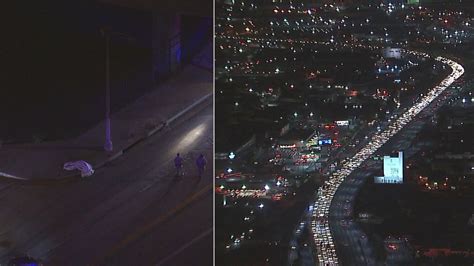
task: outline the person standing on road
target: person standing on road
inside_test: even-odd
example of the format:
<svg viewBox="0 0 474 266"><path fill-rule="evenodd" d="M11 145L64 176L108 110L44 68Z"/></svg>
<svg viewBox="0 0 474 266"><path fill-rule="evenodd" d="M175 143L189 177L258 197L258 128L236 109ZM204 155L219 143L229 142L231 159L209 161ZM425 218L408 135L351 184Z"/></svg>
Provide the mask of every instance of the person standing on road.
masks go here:
<svg viewBox="0 0 474 266"><path fill-rule="evenodd" d="M198 169L198 174L199 180L200 180L205 169L205 167L207 163L206 159L205 159L203 154L200 154L196 161L196 165Z"/></svg>
<svg viewBox="0 0 474 266"><path fill-rule="evenodd" d="M174 162L176 170L176 177L177 177L184 174L182 169L183 167L183 160L179 153L177 153L177 155L174 160Z"/></svg>

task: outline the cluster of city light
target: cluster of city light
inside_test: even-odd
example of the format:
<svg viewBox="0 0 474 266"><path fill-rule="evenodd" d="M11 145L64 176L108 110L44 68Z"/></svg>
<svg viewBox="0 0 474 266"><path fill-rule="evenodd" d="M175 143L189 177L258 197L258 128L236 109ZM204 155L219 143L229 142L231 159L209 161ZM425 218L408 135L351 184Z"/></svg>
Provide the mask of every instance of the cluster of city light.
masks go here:
<svg viewBox="0 0 474 266"><path fill-rule="evenodd" d="M329 216L331 202L338 188L347 176L349 175L392 137L397 133L425 108L458 78L464 73L463 67L457 63L451 60L439 56L436 60L448 65L452 68L453 72L419 101L398 118L392 121L386 129L375 134L369 143L364 147L353 157L342 162L340 168L332 174L328 181L325 182L325 186L319 188L313 212L314 219L311 226L315 243L317 248L318 260L321 265L338 265L338 260L334 241L330 231ZM420 57L428 58L428 54L411 51L405 51L408 53Z"/></svg>
<svg viewBox="0 0 474 266"><path fill-rule="evenodd" d="M362 44L358 44L353 41L348 39L340 41L336 41L335 36L331 36L327 41L318 41L302 39L298 40L287 39L280 39L275 37L274 29L281 25L284 34L289 34L291 29L292 31L303 27L302 31L311 31L314 35L316 32L328 34L336 29L328 28L328 25L338 24L337 30L341 29L339 25L340 24L345 27L347 24L346 17L340 20L336 18L330 19L326 22L322 17L317 18L309 12L305 11L303 13L307 14L311 17L311 22L301 18L296 18L292 21L285 18L281 21L270 21L270 28L267 30L260 30L263 35L267 36L272 35L271 39L267 38L252 38L251 34L257 34L258 32L246 27L246 22L249 22L254 28L255 26L251 20L233 18L234 25L227 23L230 31L217 34L216 38L225 38L237 40L247 40L247 44L253 41L261 41L260 48L279 46L284 42L290 43L309 44L314 44L340 46L347 48L373 48L373 46L366 47ZM370 25L371 21L367 19L359 26ZM240 34L234 30L245 27L245 31ZM291 27L289 23L294 21L297 27ZM323 23L325 25L320 28L316 25L319 23ZM242 53L244 49L236 49ZM306 24L308 26L302 26L302 24ZM346 34L341 37L346 38ZM229 37L228 34L234 35ZM227 20L231 20L229 16ZM352 23L352 27L354 27L354 23ZM220 49L224 49L222 45ZM386 32L386 37L389 35ZM241 20L245 20L242 23ZM218 26L222 26L219 23Z"/></svg>
<svg viewBox="0 0 474 266"><path fill-rule="evenodd" d="M254 43L261 43L263 49L265 42L268 46L279 44L283 45L283 48L288 48L295 53L298 50L292 46L296 44L309 45L320 45L332 48L329 49L334 52L334 47L341 46L343 49L348 48L360 48L373 50L377 50L381 48L380 46L371 44L370 45L364 44L351 44L337 42L335 45L329 42L313 41L305 39L288 39L266 38L245 36L236 36L220 35L216 38L223 38L229 40L233 40L242 41L248 45ZM261 62L240 62L232 64L228 61L224 68L225 71L229 72L237 70L243 71L243 73L261 75L277 75L284 72L278 68L267 71L258 71L254 68L260 63L274 63L279 60L275 57ZM286 61L292 59L285 57L283 61ZM221 45L221 50L225 49L225 47ZM227 81L232 82L231 77ZM287 43L291 46L286 47ZM294 61L298 58L294 57ZM231 46L227 47L231 49Z"/></svg>
<svg viewBox="0 0 474 266"><path fill-rule="evenodd" d="M234 36L222 35L216 35L216 39L222 38L230 40L244 40L249 43L253 41L258 42L268 45L272 44L275 45L278 43L301 44L330 45L334 47L341 46L339 47L360 48L373 49L373 50L382 48L373 45L359 44L361 43L355 44L351 43L347 40L343 43L333 43L330 41L320 41L304 39L286 39L270 38L254 37Z"/></svg>
<svg viewBox="0 0 474 266"><path fill-rule="evenodd" d="M417 10L411 10L414 11L403 16L404 22L409 23L426 21L426 23L433 23L428 27L433 33L438 34L442 37L443 42L448 43L461 43L472 38L472 29L469 28L472 18L466 13L460 11L452 12L439 12L433 9L425 8L422 13Z"/></svg>

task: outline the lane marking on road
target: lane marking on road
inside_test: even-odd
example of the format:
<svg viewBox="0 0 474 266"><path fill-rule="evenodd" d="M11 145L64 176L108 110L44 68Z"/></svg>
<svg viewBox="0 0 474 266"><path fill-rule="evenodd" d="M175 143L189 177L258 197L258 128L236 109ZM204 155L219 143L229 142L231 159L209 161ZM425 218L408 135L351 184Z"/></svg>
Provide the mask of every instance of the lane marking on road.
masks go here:
<svg viewBox="0 0 474 266"><path fill-rule="evenodd" d="M138 239L153 228L166 221L178 213L183 210L189 205L202 196L207 193L212 192L213 184L211 183L192 195L187 198L180 204L173 209L166 213L158 217L154 220L138 229L124 238L110 249L105 255L93 260L97 263L93 263L94 265L104 261L125 247L132 242L136 241Z"/></svg>
<svg viewBox="0 0 474 266"><path fill-rule="evenodd" d="M153 186L154 184L155 183L150 183L152 184L149 184L142 188L139 192L143 192L147 190Z"/></svg>
<svg viewBox="0 0 474 266"><path fill-rule="evenodd" d="M191 246L196 242L205 237L213 232L213 228L209 228L209 229L202 233L201 234L190 241L177 250L160 261L155 265L157 266L164 265L165 262L171 259L177 255L182 252L186 249Z"/></svg>

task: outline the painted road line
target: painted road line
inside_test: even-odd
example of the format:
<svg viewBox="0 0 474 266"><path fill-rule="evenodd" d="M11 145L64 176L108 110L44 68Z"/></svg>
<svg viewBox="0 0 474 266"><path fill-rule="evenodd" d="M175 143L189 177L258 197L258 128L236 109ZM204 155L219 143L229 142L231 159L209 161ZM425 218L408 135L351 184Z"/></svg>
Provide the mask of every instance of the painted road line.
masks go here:
<svg viewBox="0 0 474 266"><path fill-rule="evenodd" d="M165 261L166 262L180 253L192 245L196 242L205 237L213 232L213 228L209 228L209 229L202 233L198 236L184 245L180 248L157 263L156 266L164 265Z"/></svg>
<svg viewBox="0 0 474 266"><path fill-rule="evenodd" d="M112 247L103 257L97 258L93 264L97 264L102 262L116 253L125 247L132 242L136 241L138 239L155 227L161 224L169 219L178 213L183 210L189 205L202 196L207 193L212 192L213 184L209 184L183 201L183 202L167 213L160 216L159 217L130 234L123 239L117 244Z"/></svg>

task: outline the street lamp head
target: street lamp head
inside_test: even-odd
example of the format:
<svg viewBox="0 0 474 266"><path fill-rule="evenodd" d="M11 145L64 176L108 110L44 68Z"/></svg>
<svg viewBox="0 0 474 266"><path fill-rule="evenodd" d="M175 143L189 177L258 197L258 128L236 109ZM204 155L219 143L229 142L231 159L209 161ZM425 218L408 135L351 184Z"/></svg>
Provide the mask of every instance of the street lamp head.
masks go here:
<svg viewBox="0 0 474 266"><path fill-rule="evenodd" d="M110 27L108 26L104 26L100 27L100 32L102 36L104 36L110 32Z"/></svg>

